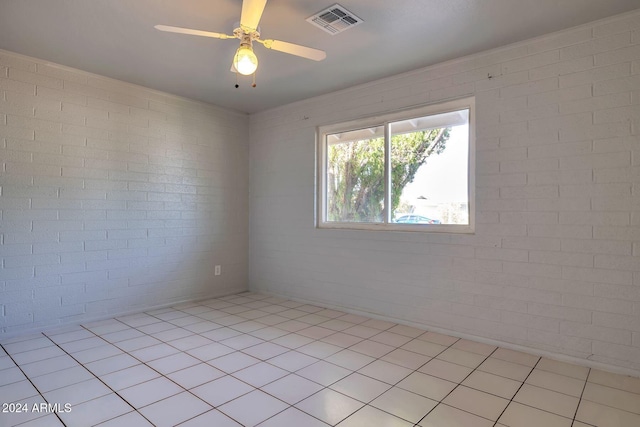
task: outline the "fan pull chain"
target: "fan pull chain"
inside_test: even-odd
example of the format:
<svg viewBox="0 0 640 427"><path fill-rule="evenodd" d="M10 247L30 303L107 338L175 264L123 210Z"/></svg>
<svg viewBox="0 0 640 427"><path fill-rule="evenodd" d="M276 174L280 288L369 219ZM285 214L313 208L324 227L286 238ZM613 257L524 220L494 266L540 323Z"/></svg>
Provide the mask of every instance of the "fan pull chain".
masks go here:
<svg viewBox="0 0 640 427"><path fill-rule="evenodd" d="M255 88L256 86L256 72L254 72L253 75L253 80L252 87Z"/></svg>

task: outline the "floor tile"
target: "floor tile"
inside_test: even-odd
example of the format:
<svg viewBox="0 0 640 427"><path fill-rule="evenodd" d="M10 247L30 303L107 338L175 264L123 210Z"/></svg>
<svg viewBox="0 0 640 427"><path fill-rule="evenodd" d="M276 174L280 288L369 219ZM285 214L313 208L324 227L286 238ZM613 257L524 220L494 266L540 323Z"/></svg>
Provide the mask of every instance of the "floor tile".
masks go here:
<svg viewBox="0 0 640 427"><path fill-rule="evenodd" d="M65 326L40 334L23 335L2 342L20 366L19 368L0 346L0 401L72 403L73 412L61 414L67 425L137 426L164 425L234 427L259 425L263 427L391 426L556 427L624 427L640 425L640 380L442 334L252 292L223 297L177 304L172 307L76 326ZM54 415L43 413L3 416L0 424L42 427L62 425ZM224 407L227 414L213 408ZM43 389L43 396L33 384Z"/></svg>
<svg viewBox="0 0 640 427"><path fill-rule="evenodd" d="M383 331L369 338L371 340L377 342L395 347L401 346L407 343L413 339L413 338L403 335L387 331Z"/></svg>
<svg viewBox="0 0 640 427"><path fill-rule="evenodd" d="M166 427L173 426L212 409L212 407L195 396L187 392L183 392L140 409L139 412L152 422L157 427Z"/></svg>
<svg viewBox="0 0 640 427"><path fill-rule="evenodd" d="M116 391L151 380L160 376L160 374L147 366L143 365L137 365L132 367L101 376L100 379L106 383L111 388Z"/></svg>
<svg viewBox="0 0 640 427"><path fill-rule="evenodd" d="M640 378L636 378L624 375L610 373L595 369L592 369L589 374L588 381L594 383L609 387L618 389L638 394L640 394Z"/></svg>
<svg viewBox="0 0 640 427"><path fill-rule="evenodd" d="M191 392L210 404L216 407L247 393L255 389L253 387L237 379L230 376L225 376L192 389Z"/></svg>
<svg viewBox="0 0 640 427"><path fill-rule="evenodd" d="M640 425L640 415L593 402L582 400L579 405L575 419L595 426L620 427L636 426Z"/></svg>
<svg viewBox="0 0 640 427"><path fill-rule="evenodd" d="M323 359L331 355L343 350L341 347L329 344L324 342L319 341L315 341L311 343L300 347L296 349L297 351L308 355L316 358Z"/></svg>
<svg viewBox="0 0 640 427"><path fill-rule="evenodd" d="M170 345L182 351L187 351L213 343L213 341L209 339L199 335L193 335L189 336L166 342Z"/></svg>
<svg viewBox="0 0 640 427"><path fill-rule="evenodd" d="M135 329L129 327L125 327L127 328L113 332L100 335L100 338L110 343L117 343L128 340L138 338L142 338L146 336L145 334Z"/></svg>
<svg viewBox="0 0 640 427"><path fill-rule="evenodd" d="M245 349L244 348L243 352L261 360L266 360L284 353L290 350L285 347L269 342L265 342Z"/></svg>
<svg viewBox="0 0 640 427"><path fill-rule="evenodd" d="M27 411L17 412L10 412L2 413L0 420L2 420L3 426L14 426L31 421L36 423L36 419L40 419L46 415L38 412L32 411L33 405L39 405L45 401L41 396L31 396L33 397L26 398L20 401L20 405L26 405Z"/></svg>
<svg viewBox="0 0 640 427"><path fill-rule="evenodd" d="M627 391L609 387L594 383L588 382L585 388L582 396L583 400L586 400L634 413L640 414L640 394L632 393Z"/></svg>
<svg viewBox="0 0 640 427"><path fill-rule="evenodd" d="M313 339L300 335L293 333L291 333L275 339L270 342L292 349L296 349L310 343L314 341Z"/></svg>
<svg viewBox="0 0 640 427"><path fill-rule="evenodd" d="M11 354L16 364L26 364L61 356L66 354L63 350L56 346L50 346L37 349L14 354Z"/></svg>
<svg viewBox="0 0 640 427"><path fill-rule="evenodd" d="M362 368L375 360L374 358L348 349L346 349L325 358L326 361L351 370L354 371Z"/></svg>
<svg viewBox="0 0 640 427"><path fill-rule="evenodd" d="M89 363L100 360L117 355L124 353L115 345L107 344L102 346L88 349L72 353L72 356L79 362L83 364Z"/></svg>
<svg viewBox="0 0 640 427"><path fill-rule="evenodd" d="M491 354L491 357L506 361L523 365L531 367L534 367L541 357L521 352L508 349L499 348Z"/></svg>
<svg viewBox="0 0 640 427"><path fill-rule="evenodd" d="M476 370L469 375L462 383L463 385L501 397L507 399L511 399L519 389L522 383L514 380L488 373Z"/></svg>
<svg viewBox="0 0 640 427"><path fill-rule="evenodd" d="M63 355L57 357L28 364L21 365L21 368L27 376L34 377L55 372L59 370L67 369L78 365L80 364L69 355Z"/></svg>
<svg viewBox="0 0 640 427"><path fill-rule="evenodd" d="M201 335L215 342L220 342L220 341L242 335L242 333L227 327L225 327L218 329L214 330L200 334Z"/></svg>
<svg viewBox="0 0 640 427"><path fill-rule="evenodd" d="M179 425L181 427L242 427L241 425L224 414L216 409L209 410L211 411L206 412Z"/></svg>
<svg viewBox="0 0 640 427"><path fill-rule="evenodd" d="M309 328L309 324L295 320L291 319L287 321L282 323L277 324L277 328L290 332L297 332L303 329Z"/></svg>
<svg viewBox="0 0 640 427"><path fill-rule="evenodd" d="M536 369L540 369L546 371L575 378L581 380L586 380L589 373L590 369L586 367L575 365L564 362L549 359L545 358L541 358L537 365L536 364Z"/></svg>
<svg viewBox="0 0 640 427"><path fill-rule="evenodd" d="M272 358L268 360L268 364L269 363L287 371L293 372L303 368L317 362L318 359L296 351L289 351L278 356Z"/></svg>
<svg viewBox="0 0 640 427"><path fill-rule="evenodd" d="M20 424L20 427L64 427L64 424L60 421L56 415L50 414L51 415L46 415L42 417L34 419L25 423Z"/></svg>
<svg viewBox="0 0 640 427"><path fill-rule="evenodd" d="M326 386L328 386L350 374L350 370L338 366L324 361L320 361L297 371L296 374L320 384Z"/></svg>
<svg viewBox="0 0 640 427"><path fill-rule="evenodd" d="M319 392L302 401L295 405L299 409L331 425L335 425L362 407L363 403L342 394L329 389L324 389Z"/></svg>
<svg viewBox="0 0 640 427"><path fill-rule="evenodd" d="M126 414L112 419L103 423L98 424L97 427L155 427L150 422L137 412L130 412Z"/></svg>
<svg viewBox="0 0 640 427"><path fill-rule="evenodd" d="M533 386L528 384L524 384L513 398L513 401L569 418L573 418L578 406L579 400L578 398Z"/></svg>
<svg viewBox="0 0 640 427"><path fill-rule="evenodd" d="M379 329L374 328L361 325L357 325L343 330L342 332L359 337L365 339L369 338L380 333Z"/></svg>
<svg viewBox="0 0 640 427"><path fill-rule="evenodd" d="M463 386L458 386L443 400L443 403L461 410L495 421L497 420L509 403L508 400L480 391Z"/></svg>
<svg viewBox="0 0 640 427"><path fill-rule="evenodd" d="M160 358L177 353L179 350L165 343L158 344L138 350L134 351L133 350L130 354L142 362L146 362Z"/></svg>
<svg viewBox="0 0 640 427"><path fill-rule="evenodd" d="M106 344L105 340L92 334L91 333L91 337L86 338L61 344L59 345L65 352L72 353L96 347L102 346Z"/></svg>
<svg viewBox="0 0 640 427"><path fill-rule="evenodd" d="M334 334L336 331L318 326L313 326L297 331L298 334L309 337L313 339L321 339L330 335Z"/></svg>
<svg viewBox="0 0 640 427"><path fill-rule="evenodd" d="M80 328L73 331L62 333L56 333L50 332L46 333L49 339L59 345L65 343L83 339L88 338L96 336L90 331L80 327L77 328Z"/></svg>
<svg viewBox="0 0 640 427"><path fill-rule="evenodd" d="M133 412L133 408L114 393L112 393L74 406L70 412L63 412L58 414L67 427L85 427L100 423L117 417L129 412Z"/></svg>
<svg viewBox="0 0 640 427"><path fill-rule="evenodd" d="M468 367L474 369L480 365L486 358L485 356L474 353L469 352L462 350L452 348L448 348L441 353L437 356L438 359L447 361L453 363Z"/></svg>
<svg viewBox="0 0 640 427"><path fill-rule="evenodd" d="M415 370L423 365L431 359L431 357L405 350L401 349L397 349L382 357L381 360L396 364L402 366L406 368Z"/></svg>
<svg viewBox="0 0 640 427"><path fill-rule="evenodd" d="M371 378L357 373L354 373L331 385L330 388L341 393L363 402L367 403L379 396L391 387L389 384Z"/></svg>
<svg viewBox="0 0 640 427"><path fill-rule="evenodd" d="M413 423L417 423L421 419L438 404L438 402L397 387L393 387L372 401L370 405Z"/></svg>
<svg viewBox="0 0 640 427"><path fill-rule="evenodd" d="M263 422L257 426L261 427L327 427L327 424L295 408L288 408L286 410Z"/></svg>
<svg viewBox="0 0 640 427"><path fill-rule="evenodd" d="M438 344L418 339L415 339L401 346L402 349L425 355L435 357L441 353L449 347Z"/></svg>
<svg viewBox="0 0 640 427"><path fill-rule="evenodd" d="M515 402L512 402L507 408L499 419L499 423L512 427L538 427L542 426L549 427L571 427L572 419L567 418Z"/></svg>
<svg viewBox="0 0 640 427"><path fill-rule="evenodd" d="M117 342L115 345L119 348L124 351L129 352L154 345L160 344L162 342L150 336L145 335L145 336L135 338L127 340Z"/></svg>
<svg viewBox="0 0 640 427"><path fill-rule="evenodd" d="M473 370L464 366L445 361L438 359L433 359L417 370L420 372L457 383L462 382Z"/></svg>
<svg viewBox="0 0 640 427"><path fill-rule="evenodd" d="M458 338L443 334L428 331L416 338L418 339L434 343L448 347L452 345L460 339Z"/></svg>
<svg viewBox="0 0 640 427"><path fill-rule="evenodd" d="M0 387L0 403L14 403L27 398L34 396L39 396L38 390L33 386L31 382L26 379L25 380L1 386Z"/></svg>
<svg viewBox="0 0 640 427"><path fill-rule="evenodd" d="M207 364L202 363L171 373L166 376L170 379L186 389L189 389L209 382L222 377L225 376L225 373Z"/></svg>
<svg viewBox="0 0 640 427"><path fill-rule="evenodd" d="M320 324L321 327L329 329L336 331L341 331L348 328L355 326L355 324L354 323L339 319L331 319Z"/></svg>
<svg viewBox="0 0 640 427"><path fill-rule="evenodd" d="M315 393L321 390L324 387L319 384L294 374L290 374L262 387L262 390L287 403L293 405Z"/></svg>
<svg viewBox="0 0 640 427"><path fill-rule="evenodd" d="M31 380L41 393L43 393L94 378L93 375L82 366L78 366L66 369L47 374L32 378Z"/></svg>
<svg viewBox="0 0 640 427"><path fill-rule="evenodd" d="M95 375L100 376L140 364L139 361L128 354L121 354L86 364L85 367Z"/></svg>
<svg viewBox="0 0 640 427"><path fill-rule="evenodd" d="M164 375L192 366L202 363L200 362L202 361L185 353L177 353L175 354L146 363L152 368Z"/></svg>
<svg viewBox="0 0 640 427"><path fill-rule="evenodd" d="M526 383L539 387L576 397L580 397L587 382L569 377L538 369L534 369L526 379Z"/></svg>
<svg viewBox="0 0 640 427"><path fill-rule="evenodd" d="M442 400L447 395L458 385L458 384L418 372L414 372L406 378L397 384L397 386L404 389L431 399L438 401Z"/></svg>
<svg viewBox="0 0 640 427"><path fill-rule="evenodd" d="M492 427L494 422L447 405L440 404L423 419L418 425L421 427L470 427ZM546 427L552 427L542 424L537 426L539 427L543 425Z"/></svg>
<svg viewBox="0 0 640 427"><path fill-rule="evenodd" d="M216 342L212 342L203 346L192 349L186 351L186 353L202 361L206 362L235 352L236 350Z"/></svg>
<svg viewBox="0 0 640 427"><path fill-rule="evenodd" d="M243 334L238 336L220 341L220 343L237 350L241 350L245 348L253 346L265 342L260 339L247 334Z"/></svg>
<svg viewBox="0 0 640 427"><path fill-rule="evenodd" d="M232 373L256 364L260 362L260 360L239 351L236 351L229 354L214 359L209 361L208 364L226 373Z"/></svg>
<svg viewBox="0 0 640 427"><path fill-rule="evenodd" d="M265 325L272 326L288 321L289 319L285 317L277 315L278 314L272 314L256 319L256 321Z"/></svg>
<svg viewBox="0 0 640 427"><path fill-rule="evenodd" d="M263 340L270 341L288 334L290 332L279 329L275 327L266 327L252 332L251 331L250 335Z"/></svg>
<svg viewBox="0 0 640 427"><path fill-rule="evenodd" d="M363 340L350 346L349 350L355 351L375 358L379 358L389 353L395 349L395 347L373 341L369 340ZM346 334L342 335L350 336Z"/></svg>
<svg viewBox="0 0 640 427"><path fill-rule="evenodd" d="M26 340L8 344L4 344L5 349L9 354L13 355L24 352L49 347L55 346L55 343L47 337L43 335L39 335L35 338Z"/></svg>
<svg viewBox="0 0 640 427"><path fill-rule="evenodd" d="M378 319L369 319L365 317L363 321L359 323L365 326L381 330L386 330L394 326L396 326L396 323Z"/></svg>
<svg viewBox="0 0 640 427"><path fill-rule="evenodd" d="M264 362L259 363L233 373L233 376L253 386L258 388L285 376L290 372Z"/></svg>
<svg viewBox="0 0 640 427"><path fill-rule="evenodd" d="M185 390L173 382L163 377L160 377L119 391L120 396L135 408L138 409L182 392Z"/></svg>
<svg viewBox="0 0 640 427"><path fill-rule="evenodd" d="M413 424L371 406L365 406L354 414L338 424L339 427L350 427L373 426L373 425L383 427L412 427Z"/></svg>
<svg viewBox="0 0 640 427"><path fill-rule="evenodd" d="M489 358L481 364L478 368L479 371L486 372L512 379L518 381L524 381L532 370L530 367L493 358Z"/></svg>
<svg viewBox="0 0 640 427"><path fill-rule="evenodd" d="M376 360L358 371L360 373L387 383L393 385L405 378L414 371L404 367L380 360Z"/></svg>
<svg viewBox="0 0 640 427"><path fill-rule="evenodd" d="M174 341L178 339L185 338L194 335L193 332L187 330L182 328L175 327L171 329L158 332L152 334L153 337L161 341L166 342ZM218 330L215 330L208 333L213 333ZM206 333L202 335L205 336Z"/></svg>
<svg viewBox="0 0 640 427"><path fill-rule="evenodd" d="M226 414L246 427L252 427L268 419L287 408L287 404L259 390L255 390L247 394L218 407L217 409Z"/></svg>
<svg viewBox="0 0 640 427"><path fill-rule="evenodd" d="M108 320L84 324L83 326L88 329L95 334L105 338L106 335L117 332L127 330L131 330L131 327L114 319L106 319Z"/></svg>

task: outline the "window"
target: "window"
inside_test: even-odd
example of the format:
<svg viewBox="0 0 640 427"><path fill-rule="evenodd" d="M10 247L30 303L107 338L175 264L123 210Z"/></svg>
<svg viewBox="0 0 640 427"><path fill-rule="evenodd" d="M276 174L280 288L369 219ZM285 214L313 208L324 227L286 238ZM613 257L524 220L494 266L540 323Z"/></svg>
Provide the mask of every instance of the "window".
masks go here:
<svg viewBox="0 0 640 427"><path fill-rule="evenodd" d="M469 98L335 125L323 126L318 129L318 226L322 228L346 228L473 233L474 191L473 173L474 155L474 98Z"/></svg>

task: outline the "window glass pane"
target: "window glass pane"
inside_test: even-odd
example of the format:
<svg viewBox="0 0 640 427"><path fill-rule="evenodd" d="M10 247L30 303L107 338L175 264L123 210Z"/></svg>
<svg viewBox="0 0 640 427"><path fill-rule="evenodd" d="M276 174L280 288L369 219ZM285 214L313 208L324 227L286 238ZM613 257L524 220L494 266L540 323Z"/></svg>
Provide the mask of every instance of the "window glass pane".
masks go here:
<svg viewBox="0 0 640 427"><path fill-rule="evenodd" d="M390 123L391 145L391 182L392 222L399 224L450 224L469 225L468 174L468 154L469 148L468 109Z"/></svg>
<svg viewBox="0 0 640 427"><path fill-rule="evenodd" d="M384 126L380 126L340 133L327 134L327 173L326 180L327 208L326 217L328 222L353 222L376 223L383 222L384 196L385 191L384 180Z"/></svg>

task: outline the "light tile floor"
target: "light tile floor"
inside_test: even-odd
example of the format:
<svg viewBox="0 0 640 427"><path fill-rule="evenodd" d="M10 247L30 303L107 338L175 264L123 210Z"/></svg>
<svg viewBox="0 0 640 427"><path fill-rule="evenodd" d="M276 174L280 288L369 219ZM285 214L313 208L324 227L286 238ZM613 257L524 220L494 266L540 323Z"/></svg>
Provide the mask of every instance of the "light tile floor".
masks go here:
<svg viewBox="0 0 640 427"><path fill-rule="evenodd" d="M318 427L327 425L345 427L481 427L485 426L536 427L640 427L640 379L617 375L397 324L264 295L246 293L137 314L15 338L0 343L0 426L113 426Z"/></svg>

